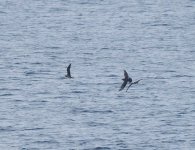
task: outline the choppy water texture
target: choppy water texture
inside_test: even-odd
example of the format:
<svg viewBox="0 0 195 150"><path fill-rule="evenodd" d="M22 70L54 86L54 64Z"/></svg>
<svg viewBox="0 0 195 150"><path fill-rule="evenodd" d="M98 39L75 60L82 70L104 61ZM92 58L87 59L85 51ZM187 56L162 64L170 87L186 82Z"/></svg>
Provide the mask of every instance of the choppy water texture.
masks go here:
<svg viewBox="0 0 195 150"><path fill-rule="evenodd" d="M195 0L175 0L171 1L165 0L126 0L122 1L116 0L15 0L1 0L0 5L0 134L0 149L13 150L65 150L77 149L84 150L169 150L193 150L195 146ZM122 82L124 68L134 80L143 79L139 84L131 87L128 92L118 91ZM75 79L64 79L68 63L72 63L72 75Z"/></svg>

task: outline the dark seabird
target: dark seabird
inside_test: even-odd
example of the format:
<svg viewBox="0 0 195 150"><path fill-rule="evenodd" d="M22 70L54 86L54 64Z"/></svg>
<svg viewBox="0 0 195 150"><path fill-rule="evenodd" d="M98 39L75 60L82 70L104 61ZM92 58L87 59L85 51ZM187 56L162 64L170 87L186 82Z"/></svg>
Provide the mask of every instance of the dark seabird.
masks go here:
<svg viewBox="0 0 195 150"><path fill-rule="evenodd" d="M120 91L124 89L128 82L131 84L132 82L132 78L129 77L127 72L126 71L125 69L124 71L124 79L121 80L123 80L123 84L122 84L120 89L118 90Z"/></svg>
<svg viewBox="0 0 195 150"><path fill-rule="evenodd" d="M71 75L70 71L71 65L70 63L69 66L67 68L67 75L65 75L65 77L70 78L72 78Z"/></svg>

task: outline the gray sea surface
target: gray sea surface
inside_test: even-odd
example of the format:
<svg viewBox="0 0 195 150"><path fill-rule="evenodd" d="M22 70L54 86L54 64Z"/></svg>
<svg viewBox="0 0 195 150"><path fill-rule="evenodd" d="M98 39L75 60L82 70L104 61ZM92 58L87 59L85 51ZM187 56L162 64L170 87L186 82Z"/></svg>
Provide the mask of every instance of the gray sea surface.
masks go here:
<svg viewBox="0 0 195 150"><path fill-rule="evenodd" d="M195 150L195 0L63 0L0 0L0 150L7 150ZM126 93L126 88L122 91L118 91L122 83L124 68L134 80L142 79L139 84L131 86ZM66 68L70 63L72 64L71 73L74 78L65 80Z"/></svg>

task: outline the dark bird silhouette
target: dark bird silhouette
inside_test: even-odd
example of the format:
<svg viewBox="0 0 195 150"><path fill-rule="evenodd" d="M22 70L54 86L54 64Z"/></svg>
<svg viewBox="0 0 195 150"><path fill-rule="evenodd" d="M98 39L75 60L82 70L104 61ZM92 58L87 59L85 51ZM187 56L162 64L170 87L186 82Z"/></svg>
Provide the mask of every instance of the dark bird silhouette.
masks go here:
<svg viewBox="0 0 195 150"><path fill-rule="evenodd" d="M69 66L67 68L67 75L64 76L68 78L73 78L71 75L70 71L71 65L70 63Z"/></svg>
<svg viewBox="0 0 195 150"><path fill-rule="evenodd" d="M123 84L122 84L120 89L118 90L120 91L124 89L128 82L131 84L132 82L132 78L129 77L127 72L126 71L125 69L124 71L124 79L121 80L123 80Z"/></svg>

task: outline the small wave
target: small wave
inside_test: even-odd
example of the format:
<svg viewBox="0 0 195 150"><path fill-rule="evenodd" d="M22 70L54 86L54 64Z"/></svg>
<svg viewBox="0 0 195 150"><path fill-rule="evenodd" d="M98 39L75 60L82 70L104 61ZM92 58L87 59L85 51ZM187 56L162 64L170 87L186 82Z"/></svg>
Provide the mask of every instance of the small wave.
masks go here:
<svg viewBox="0 0 195 150"><path fill-rule="evenodd" d="M51 49L60 49L60 47L54 46L49 46L44 48Z"/></svg>
<svg viewBox="0 0 195 150"><path fill-rule="evenodd" d="M108 110L85 110L82 112L93 113L104 113L102 114L108 113L112 113L114 111Z"/></svg>
<svg viewBox="0 0 195 150"><path fill-rule="evenodd" d="M87 109L79 108L75 108L71 111L74 113L99 113L103 114L108 113L113 113L113 111L111 110L97 110Z"/></svg>
<svg viewBox="0 0 195 150"><path fill-rule="evenodd" d="M81 93L86 93L86 91L72 91L72 93L78 93L76 94Z"/></svg>
<svg viewBox="0 0 195 150"><path fill-rule="evenodd" d="M23 130L28 130L26 131L31 130L43 130L45 128L28 128Z"/></svg>
<svg viewBox="0 0 195 150"><path fill-rule="evenodd" d="M23 100L18 99L16 99L12 101L16 102L23 102Z"/></svg>
<svg viewBox="0 0 195 150"><path fill-rule="evenodd" d="M39 65L43 63L40 62L34 62L30 64L34 65Z"/></svg>
<svg viewBox="0 0 195 150"><path fill-rule="evenodd" d="M195 77L191 75L174 75L171 77L181 78L185 77L190 78Z"/></svg>
<svg viewBox="0 0 195 150"><path fill-rule="evenodd" d="M0 127L0 132L6 132L13 131L17 131L11 126L7 126L9 127Z"/></svg>
<svg viewBox="0 0 195 150"><path fill-rule="evenodd" d="M107 147L96 147L94 148L88 148L83 150L111 150L111 148Z"/></svg>
<svg viewBox="0 0 195 150"><path fill-rule="evenodd" d="M0 96L12 96L14 94L8 93L4 93L6 94L1 94Z"/></svg>
<svg viewBox="0 0 195 150"><path fill-rule="evenodd" d="M50 71L49 70L45 71L44 70L42 71L38 71L34 72L36 71L31 71L25 72L26 77L27 76L38 75L50 75Z"/></svg>
<svg viewBox="0 0 195 150"><path fill-rule="evenodd" d="M88 52L86 52L82 54L86 55L93 55L93 53Z"/></svg>
<svg viewBox="0 0 195 150"><path fill-rule="evenodd" d="M2 11L0 11L0 14L6 14L6 12Z"/></svg>
<svg viewBox="0 0 195 150"><path fill-rule="evenodd" d="M20 89L15 88L11 89L13 88L0 88L0 91L20 91Z"/></svg>
<svg viewBox="0 0 195 150"><path fill-rule="evenodd" d="M41 91L34 93L37 94L44 95L48 94L49 96L50 92L48 91Z"/></svg>
<svg viewBox="0 0 195 150"><path fill-rule="evenodd" d="M173 70L165 70L165 72L167 72L170 73L168 72L173 73L177 71Z"/></svg>
<svg viewBox="0 0 195 150"><path fill-rule="evenodd" d="M106 77L118 77L118 75L112 74L111 74Z"/></svg>
<svg viewBox="0 0 195 150"><path fill-rule="evenodd" d="M54 144L59 143L57 141L53 140L44 140L42 141L36 141L33 143L40 144L46 144L44 143L48 144L52 144L53 143Z"/></svg>
<svg viewBox="0 0 195 150"><path fill-rule="evenodd" d="M105 47L101 48L101 50L105 50L110 49L108 47Z"/></svg>
<svg viewBox="0 0 195 150"><path fill-rule="evenodd" d="M150 26L171 26L169 24L163 23L161 24L153 24Z"/></svg>
<svg viewBox="0 0 195 150"><path fill-rule="evenodd" d="M26 77L27 76L35 74L35 72L33 71L27 71L29 72L25 72Z"/></svg>
<svg viewBox="0 0 195 150"><path fill-rule="evenodd" d="M94 147L96 148L92 148L92 150L111 150L111 148L107 147Z"/></svg>
<svg viewBox="0 0 195 150"><path fill-rule="evenodd" d="M87 122L88 126L94 127L99 126L103 126L108 125L106 123L96 122Z"/></svg>

